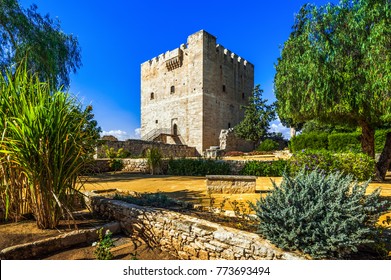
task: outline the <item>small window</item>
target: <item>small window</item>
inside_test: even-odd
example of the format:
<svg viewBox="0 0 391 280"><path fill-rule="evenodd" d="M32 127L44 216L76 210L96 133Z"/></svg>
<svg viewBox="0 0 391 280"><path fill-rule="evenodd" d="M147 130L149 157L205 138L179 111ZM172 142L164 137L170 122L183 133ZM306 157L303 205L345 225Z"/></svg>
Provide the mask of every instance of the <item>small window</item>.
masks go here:
<svg viewBox="0 0 391 280"><path fill-rule="evenodd" d="M155 123L158 124L158 120L155 120Z"/></svg>
<svg viewBox="0 0 391 280"><path fill-rule="evenodd" d="M246 93L242 92L242 99L245 99L245 94Z"/></svg>
<svg viewBox="0 0 391 280"><path fill-rule="evenodd" d="M154 92L151 92L150 96L150 100L153 100L154 98Z"/></svg>
<svg viewBox="0 0 391 280"><path fill-rule="evenodd" d="M226 92L226 86L224 84L222 87L222 91L225 92Z"/></svg>
<svg viewBox="0 0 391 280"><path fill-rule="evenodd" d="M171 86L170 93L173 94L175 93L175 86Z"/></svg>
<svg viewBox="0 0 391 280"><path fill-rule="evenodd" d="M231 123L228 123L228 128L231 128Z"/></svg>

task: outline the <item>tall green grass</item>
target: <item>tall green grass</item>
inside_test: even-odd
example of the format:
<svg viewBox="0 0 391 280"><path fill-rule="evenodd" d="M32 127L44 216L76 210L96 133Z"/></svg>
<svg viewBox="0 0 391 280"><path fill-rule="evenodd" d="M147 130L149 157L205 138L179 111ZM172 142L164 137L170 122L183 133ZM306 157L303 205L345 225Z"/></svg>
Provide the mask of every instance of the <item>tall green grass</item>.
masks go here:
<svg viewBox="0 0 391 280"><path fill-rule="evenodd" d="M36 75L30 75L25 67L21 67L12 75L0 76L0 131L2 136L0 144L0 177L1 203L5 211L6 218L16 219L26 212L32 212L39 228L53 228L57 226L61 217L72 218L72 208L76 196L80 195L80 187L79 176L88 162L92 157L99 131L96 127L96 122L91 119L91 106L83 110L82 105L73 97L69 94L61 91L52 91L48 83L40 82Z"/></svg>

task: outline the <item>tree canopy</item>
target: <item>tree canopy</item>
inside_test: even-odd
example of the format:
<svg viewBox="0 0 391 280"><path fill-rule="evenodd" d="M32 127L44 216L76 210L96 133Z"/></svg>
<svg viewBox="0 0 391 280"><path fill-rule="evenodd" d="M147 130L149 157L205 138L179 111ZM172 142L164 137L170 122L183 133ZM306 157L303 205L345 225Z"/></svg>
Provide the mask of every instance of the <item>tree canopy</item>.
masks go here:
<svg viewBox="0 0 391 280"><path fill-rule="evenodd" d="M252 97L250 96L248 105L242 107L245 109L244 118L234 129L236 135L244 139L254 142L256 145L261 139L267 135L267 131L269 127L270 122L276 118L275 113L275 104L268 105L266 99L262 99L262 95L263 91L258 84L254 89Z"/></svg>
<svg viewBox="0 0 391 280"><path fill-rule="evenodd" d="M279 116L284 119L290 119L294 123L298 123L316 119L324 123L345 124L362 127L362 145L363 151L373 157L374 153L374 130L391 122L391 0L341 0L338 5L327 4L319 7L309 4L302 7L296 18L291 35L284 45L276 66L275 85L275 93L278 101L277 108Z"/></svg>
<svg viewBox="0 0 391 280"><path fill-rule="evenodd" d="M77 38L71 34L68 35L61 31L59 19L53 20L47 15L43 16L38 13L36 4L26 9L20 6L17 0L0 0L0 66L3 76L9 69L11 65L15 70L23 59L28 61L28 68L39 75L41 80L50 81L54 88L61 86L68 87L70 82L70 72L75 73L81 66L81 52Z"/></svg>

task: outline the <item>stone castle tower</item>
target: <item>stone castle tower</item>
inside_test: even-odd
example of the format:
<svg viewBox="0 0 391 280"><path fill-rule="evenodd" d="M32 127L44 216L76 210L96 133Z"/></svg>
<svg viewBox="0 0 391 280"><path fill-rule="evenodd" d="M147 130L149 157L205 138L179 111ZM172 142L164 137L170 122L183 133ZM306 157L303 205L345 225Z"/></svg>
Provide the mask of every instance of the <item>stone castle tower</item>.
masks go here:
<svg viewBox="0 0 391 280"><path fill-rule="evenodd" d="M187 44L183 44L178 48L160 55L146 62L141 65L141 139L152 141L158 140L166 143L185 144L196 148L200 154L211 146L219 146L219 136L222 129L232 128L240 122L245 114L240 105L246 105L254 87L254 68L252 64L216 43L216 37L202 30L189 36L187 40Z"/></svg>

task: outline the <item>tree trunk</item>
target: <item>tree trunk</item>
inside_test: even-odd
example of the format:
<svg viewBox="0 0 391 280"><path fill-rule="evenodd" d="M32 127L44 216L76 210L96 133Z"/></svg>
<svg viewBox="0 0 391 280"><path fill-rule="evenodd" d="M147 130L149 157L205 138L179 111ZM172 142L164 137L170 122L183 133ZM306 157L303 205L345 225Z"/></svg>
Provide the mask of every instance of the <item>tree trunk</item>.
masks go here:
<svg viewBox="0 0 391 280"><path fill-rule="evenodd" d="M386 138L385 145L381 154L379 160L376 165L376 179L382 181L384 181L386 174L387 171L391 163L391 132L387 132Z"/></svg>
<svg viewBox="0 0 391 280"><path fill-rule="evenodd" d="M364 122L362 123L361 124L362 131L361 140L361 146L364 153L373 158L375 157L375 130L368 124Z"/></svg>

